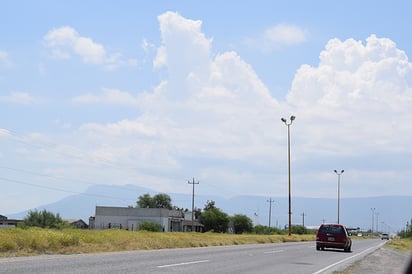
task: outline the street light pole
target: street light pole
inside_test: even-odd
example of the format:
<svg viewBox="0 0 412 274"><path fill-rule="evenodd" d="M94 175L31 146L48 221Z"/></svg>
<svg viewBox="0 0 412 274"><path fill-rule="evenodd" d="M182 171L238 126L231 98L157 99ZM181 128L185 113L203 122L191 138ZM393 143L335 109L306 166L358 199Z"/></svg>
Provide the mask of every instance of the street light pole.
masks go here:
<svg viewBox="0 0 412 274"><path fill-rule="evenodd" d="M379 212L374 213L376 214L376 223L375 221L376 225L376 231L375 229L376 233L379 233Z"/></svg>
<svg viewBox="0 0 412 274"><path fill-rule="evenodd" d="M290 162L290 125L292 124L296 117L291 115L289 123L285 118L281 118L281 121L287 126L288 132L288 204L289 208L288 213L288 235L291 236L291 213L292 215L291 208L291 181Z"/></svg>
<svg viewBox="0 0 412 274"><path fill-rule="evenodd" d="M343 170L342 169L340 173L336 170L334 170L334 171L338 176L338 218L337 223L340 224L340 178L341 174L345 171Z"/></svg>
<svg viewBox="0 0 412 274"><path fill-rule="evenodd" d="M372 214L372 220L371 233L372 237L373 236L374 224L374 218L375 212L375 208L371 208Z"/></svg>
<svg viewBox="0 0 412 274"><path fill-rule="evenodd" d="M268 219L269 232L270 234L271 228L271 213L272 203L275 201L271 199L273 198L271 198L268 200L266 201L269 202L269 221Z"/></svg>

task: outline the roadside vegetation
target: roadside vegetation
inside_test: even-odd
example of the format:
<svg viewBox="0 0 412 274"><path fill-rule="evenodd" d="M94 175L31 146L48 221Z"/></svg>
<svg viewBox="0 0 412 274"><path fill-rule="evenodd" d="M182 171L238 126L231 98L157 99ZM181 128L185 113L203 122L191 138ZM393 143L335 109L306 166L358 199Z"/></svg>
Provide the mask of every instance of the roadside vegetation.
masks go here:
<svg viewBox="0 0 412 274"><path fill-rule="evenodd" d="M387 246L396 250L406 252L410 252L412 249L412 237L408 237L410 238L396 238L386 243L386 247Z"/></svg>
<svg viewBox="0 0 412 274"><path fill-rule="evenodd" d="M407 222L405 228L398 233L398 238L393 239L386 244L387 246L399 251L411 252L412 248L412 220L411 218L410 222Z"/></svg>
<svg viewBox="0 0 412 274"><path fill-rule="evenodd" d="M206 232L208 233L194 233L172 232L165 233L159 232L139 231L135 232L124 230L98 230L60 229L47 229L35 227L25 229L17 228L0 230L0 257L21 256L44 254L66 254L85 253L142 250L173 248L199 247L250 244L278 243L296 241L312 241L316 237L312 234L304 235L269 235L247 234L229 234Z"/></svg>
<svg viewBox="0 0 412 274"><path fill-rule="evenodd" d="M287 230L259 225L254 226L250 218L242 214L237 214L230 216L217 207L214 201L208 201L203 210L195 209L196 218L203 224L205 233L181 232L172 232L162 233L162 227L158 224L149 222L141 223L137 231L130 231L123 229L91 230L82 230L73 228L58 215L45 210L41 211L30 211L17 228L0 229L0 257L19 256L45 254L65 254L120 251L179 248L250 244L278 243L296 241L315 241L315 231L308 231L304 226L292 226L292 236L287 235ZM151 207L170 208L178 208L171 204L171 198L166 194L159 194L152 197L147 193L138 198L135 206L144 208ZM227 233L229 230L234 233Z"/></svg>

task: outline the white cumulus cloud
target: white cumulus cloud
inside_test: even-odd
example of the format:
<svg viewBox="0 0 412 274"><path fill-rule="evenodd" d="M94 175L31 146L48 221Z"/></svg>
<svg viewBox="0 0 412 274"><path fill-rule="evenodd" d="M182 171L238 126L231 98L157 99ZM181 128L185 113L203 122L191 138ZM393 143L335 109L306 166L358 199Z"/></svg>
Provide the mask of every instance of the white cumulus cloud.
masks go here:
<svg viewBox="0 0 412 274"><path fill-rule="evenodd" d="M3 64L9 66L7 65L11 65L11 63L8 52L1 50L0 51L0 64Z"/></svg>
<svg viewBox="0 0 412 274"><path fill-rule="evenodd" d="M11 91L8 95L0 96L0 103L7 103L22 104L27 105L32 104L37 102L37 100L28 93L24 92L14 91L12 93Z"/></svg>
<svg viewBox="0 0 412 274"><path fill-rule="evenodd" d="M249 37L245 38L245 43L252 48L256 48L260 50L265 52L270 51L276 48L301 44L307 41L309 36L309 31L298 26L284 23L280 24L266 28L261 35L254 37Z"/></svg>
<svg viewBox="0 0 412 274"><path fill-rule="evenodd" d="M359 153L372 150L411 150L409 137L412 133L412 129L405 126L412 117L410 110L412 106L412 64L408 62L405 52L397 48L394 42L386 38L380 38L372 35L367 38L365 43L351 39L344 41L337 39L331 39L320 54L320 63L316 66L302 65L295 75L287 102L295 107L315 130L307 131L310 135L315 135L312 141L318 139L313 145L327 144L339 151L346 153Z"/></svg>
<svg viewBox="0 0 412 274"><path fill-rule="evenodd" d="M268 43L276 45L290 45L304 43L307 39L307 35L308 35L307 31L302 29L297 26L286 24L280 24L269 28L264 31L264 40Z"/></svg>
<svg viewBox="0 0 412 274"><path fill-rule="evenodd" d="M102 64L108 69L112 70L122 65L136 65L137 61L134 59L127 59L123 58L122 54L118 52L108 52L104 46L96 42L91 38L82 36L73 28L69 26L63 26L65 27L56 28L48 32L43 38L46 45L51 51L52 57L59 59L67 59L71 58L73 54L77 55L82 58L83 62L94 64Z"/></svg>
<svg viewBox="0 0 412 274"><path fill-rule="evenodd" d="M185 180L194 176L203 182L202 187L205 193L219 193L223 195L251 194L250 183L256 183L255 194L263 195L285 193L286 171L286 128L279 117L297 116L292 127L292 161L294 176L294 195L325 197L335 194L335 186L327 181L334 177L333 169L345 168L346 196L357 196L357 191L367 185L375 185L377 191L369 195L382 194L381 190L387 185L385 174L392 174L393 170L373 167L369 162L411 154L412 116L412 68L407 56L392 40L371 35L363 41L331 39L320 54L319 63L315 66L303 64L296 73L285 101L274 98L251 66L238 53L231 51L214 54L211 41L201 30L201 21L187 19L175 12L166 12L158 17L162 37L154 63L155 68L167 70L167 75L152 91L136 95L115 89L103 89L101 93L91 93L73 98L74 102L132 105L139 109L139 116L115 122L83 124L69 139L76 141L93 164L103 154L115 166L130 167L127 172L114 173L111 169L87 169L84 173L95 174L94 178L122 183L131 181L165 192L184 192L187 188ZM391 183L401 189L409 177L409 169L398 169ZM314 191L313 183L328 185L323 189ZM369 180L361 174L378 174ZM362 178L362 182L355 186L356 178ZM341 161L345 166L330 166ZM324 174L329 170L330 178Z"/></svg>
<svg viewBox="0 0 412 274"><path fill-rule="evenodd" d="M138 106L139 102L138 98L127 92L121 91L117 89L113 89L103 88L100 93L96 94L97 93L89 93L82 95L77 96L72 99L73 103L77 103L92 104L99 103L111 105Z"/></svg>

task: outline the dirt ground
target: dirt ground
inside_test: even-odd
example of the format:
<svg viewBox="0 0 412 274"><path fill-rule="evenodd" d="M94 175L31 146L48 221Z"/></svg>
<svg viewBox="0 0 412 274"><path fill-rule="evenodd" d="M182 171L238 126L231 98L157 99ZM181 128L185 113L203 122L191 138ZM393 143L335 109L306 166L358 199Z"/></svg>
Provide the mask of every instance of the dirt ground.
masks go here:
<svg viewBox="0 0 412 274"><path fill-rule="evenodd" d="M341 273L348 274L363 274L368 273L391 274L412 274L412 273L406 273L406 270L411 258L411 254L408 252L401 252L387 247L383 247L370 254L347 269Z"/></svg>

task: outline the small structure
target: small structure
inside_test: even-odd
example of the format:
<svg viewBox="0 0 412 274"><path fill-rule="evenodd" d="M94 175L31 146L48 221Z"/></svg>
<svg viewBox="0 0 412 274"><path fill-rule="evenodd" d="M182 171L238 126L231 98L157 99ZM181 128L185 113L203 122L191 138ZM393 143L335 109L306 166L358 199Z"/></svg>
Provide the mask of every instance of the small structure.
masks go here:
<svg viewBox="0 0 412 274"><path fill-rule="evenodd" d="M204 225L200 223L197 219L194 219L192 224L192 216L191 211L186 211L188 212L184 212L183 229L184 232L203 232Z"/></svg>
<svg viewBox="0 0 412 274"><path fill-rule="evenodd" d="M22 222L22 220L12 219L8 219L6 216L0 215L0 228L14 228L16 227L18 223Z"/></svg>
<svg viewBox="0 0 412 274"><path fill-rule="evenodd" d="M86 229L88 228L88 224L86 223L81 219L65 219L63 220L67 222L71 225L76 228L81 229Z"/></svg>
<svg viewBox="0 0 412 274"><path fill-rule="evenodd" d="M122 207L118 207L96 206L95 216L91 216L89 219L89 229L126 229L131 231L135 231L139 229L139 225L143 223L148 222L159 224L163 228L163 232L175 232L192 231L192 222L184 218L189 215L183 213L185 212L175 209L171 210L164 208L144 208ZM201 232L203 226L198 221L194 222L195 230Z"/></svg>

